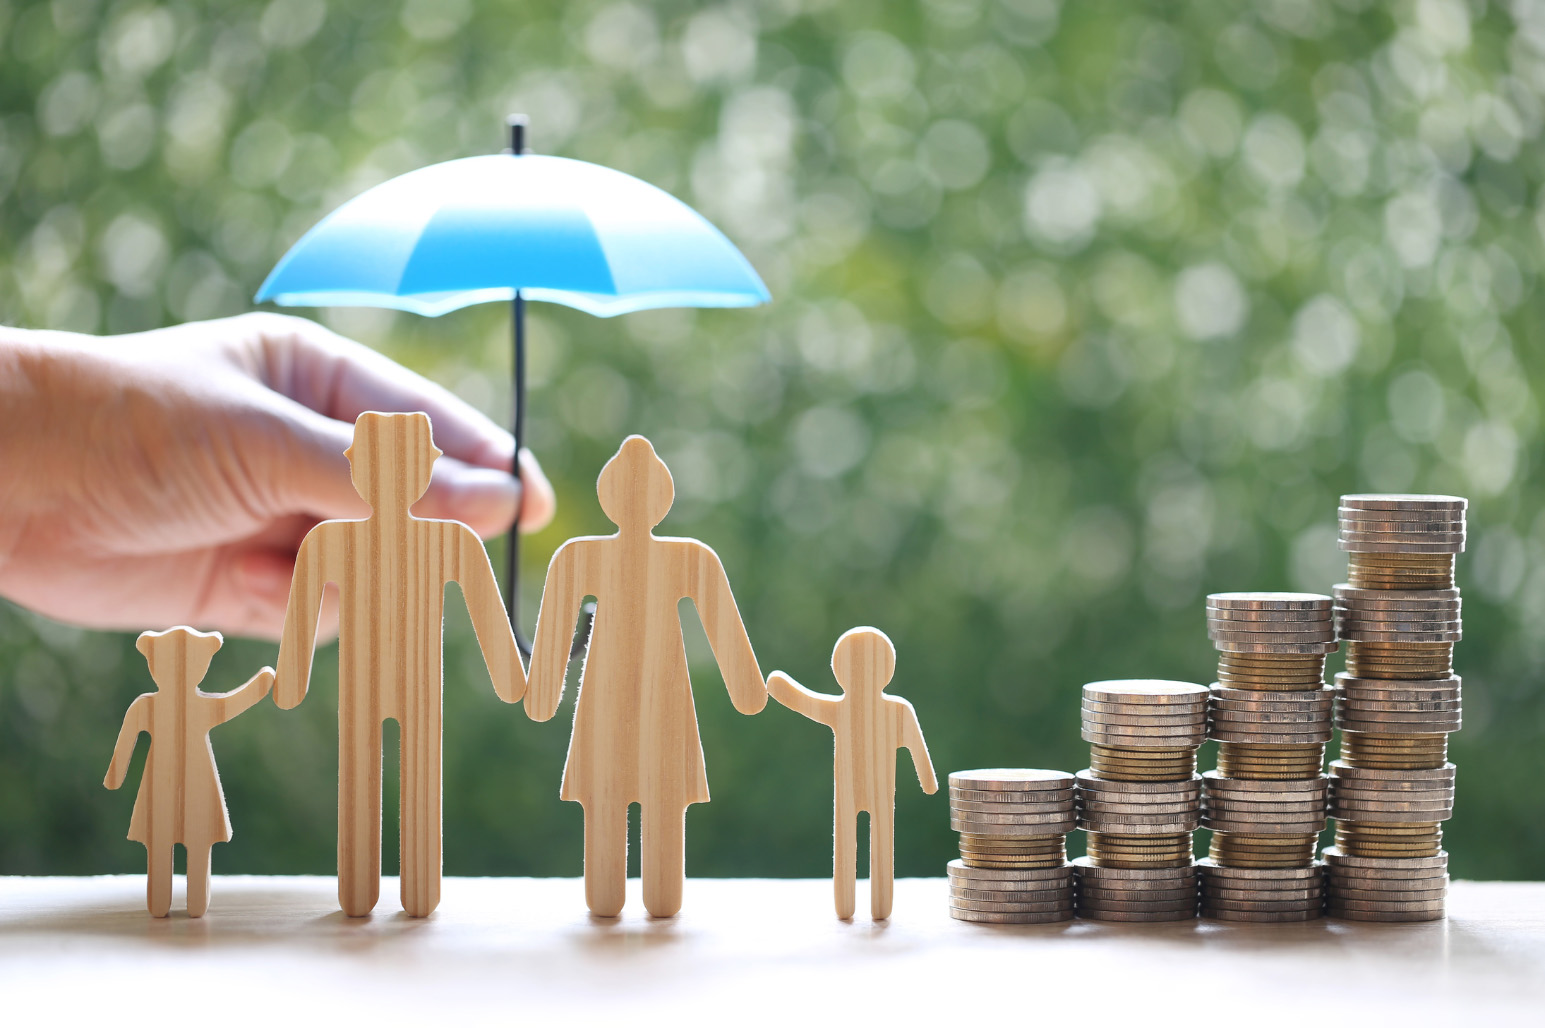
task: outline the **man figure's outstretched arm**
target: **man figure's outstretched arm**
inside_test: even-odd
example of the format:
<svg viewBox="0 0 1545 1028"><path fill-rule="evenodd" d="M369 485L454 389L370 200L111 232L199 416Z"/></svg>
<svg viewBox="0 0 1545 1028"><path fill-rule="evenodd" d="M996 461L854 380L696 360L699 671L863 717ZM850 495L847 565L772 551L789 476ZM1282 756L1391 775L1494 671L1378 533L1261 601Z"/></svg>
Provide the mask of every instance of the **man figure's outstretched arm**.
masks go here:
<svg viewBox="0 0 1545 1028"><path fill-rule="evenodd" d="M284 622L273 692L276 705L285 710L299 704L306 696L312 667L323 593L327 580L325 556L320 551L327 545L330 526L325 522L316 526L305 537L298 552Z"/></svg>
<svg viewBox="0 0 1545 1028"><path fill-rule="evenodd" d="M469 527L457 523L454 528L459 538L459 576L456 581L462 591L482 654L489 671L496 694L506 703L518 703L526 693L527 677L511 624L506 613L493 570L483 543Z"/></svg>
<svg viewBox="0 0 1545 1028"><path fill-rule="evenodd" d="M692 539L695 563L689 576L689 594L696 607L735 708L743 714L756 714L766 706L768 686L761 673L748 635L734 599L722 564L712 549L705 544Z"/></svg>

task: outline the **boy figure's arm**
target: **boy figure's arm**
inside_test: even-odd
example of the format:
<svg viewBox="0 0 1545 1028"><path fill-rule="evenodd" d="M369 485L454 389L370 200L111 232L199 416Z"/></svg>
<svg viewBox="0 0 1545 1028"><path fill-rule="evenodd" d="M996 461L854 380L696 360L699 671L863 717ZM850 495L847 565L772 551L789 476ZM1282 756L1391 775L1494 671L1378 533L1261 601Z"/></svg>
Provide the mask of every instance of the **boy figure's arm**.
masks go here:
<svg viewBox="0 0 1545 1028"><path fill-rule="evenodd" d="M781 671L773 671L767 681L768 691L780 704L817 722L835 728L841 699L820 694L806 688Z"/></svg>
<svg viewBox="0 0 1545 1028"><path fill-rule="evenodd" d="M485 663L488 668L496 694L506 703L516 703L524 697L528 684L526 672L487 552L482 542L469 527L456 522L453 529L458 536L460 574L456 581L463 595Z"/></svg>
<svg viewBox="0 0 1545 1028"><path fill-rule="evenodd" d="M886 703L897 704L901 730L901 745L909 751L923 791L927 794L934 794L938 787L936 776L919 723L912 705L904 699L897 697L886 697Z"/></svg>

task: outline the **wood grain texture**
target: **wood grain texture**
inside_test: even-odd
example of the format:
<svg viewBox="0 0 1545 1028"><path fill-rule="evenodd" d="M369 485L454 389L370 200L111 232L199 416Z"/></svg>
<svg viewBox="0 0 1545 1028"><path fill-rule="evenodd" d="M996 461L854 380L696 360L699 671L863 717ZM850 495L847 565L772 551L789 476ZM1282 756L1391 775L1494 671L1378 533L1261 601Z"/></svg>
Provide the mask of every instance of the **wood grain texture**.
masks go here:
<svg viewBox="0 0 1545 1028"><path fill-rule="evenodd" d="M549 567L535 635L526 712L537 722L553 717L561 700L576 620L585 597L595 597L596 608L560 796L584 805L586 902L594 915L616 917L625 902L628 806L639 803L641 823L641 870L644 905L653 917L671 917L680 909L684 882L684 821L686 806L710 800L679 616L679 602L686 597L694 602L736 710L753 715L766 705L766 687L722 565L714 550L696 539L656 537L651 531L669 511L674 495L670 472L647 439L631 435L601 472L597 491L604 513L620 530L614 535L571 539L556 551Z"/></svg>
<svg viewBox="0 0 1545 1028"><path fill-rule="evenodd" d="M872 918L886 920L892 911L894 872L894 802L897 750L908 749L924 793L935 794L938 783L914 709L907 700L883 694L895 671L895 649L890 639L878 629L859 626L840 636L832 654L832 671L844 694L840 698L813 692L778 670L768 678L769 693L783 705L832 729L834 736L834 888L837 917L847 920L855 913L857 814L869 812L870 897Z"/></svg>
<svg viewBox="0 0 1545 1028"><path fill-rule="evenodd" d="M282 709L299 705L307 692L324 587L331 583L339 590L339 747L338 888L340 905L349 916L367 915L380 897L382 723L395 718L401 731L400 848L402 905L412 917L428 916L439 902L442 865L443 616L445 585L454 582L461 588L496 694L507 703L521 700L527 679L486 550L474 531L459 522L415 518L409 509L425 492L437 457L427 415L367 412L358 417L349 456L355 488L373 509L367 520L321 522L306 536L300 548L281 641L275 699Z"/></svg>
<svg viewBox="0 0 1545 1028"><path fill-rule="evenodd" d="M171 904L174 845L184 845L187 865L187 915L200 918L208 907L212 846L233 836L209 736L210 729L240 714L267 695L274 682L274 669L265 667L238 689L216 695L197 689L223 639L219 633L204 633L180 626L161 632L145 632L138 637L137 647L145 657L158 691L141 695L128 707L103 784L115 790L123 785L139 734L148 733L151 739L127 838L144 844L148 853L147 908L154 917L167 917Z"/></svg>

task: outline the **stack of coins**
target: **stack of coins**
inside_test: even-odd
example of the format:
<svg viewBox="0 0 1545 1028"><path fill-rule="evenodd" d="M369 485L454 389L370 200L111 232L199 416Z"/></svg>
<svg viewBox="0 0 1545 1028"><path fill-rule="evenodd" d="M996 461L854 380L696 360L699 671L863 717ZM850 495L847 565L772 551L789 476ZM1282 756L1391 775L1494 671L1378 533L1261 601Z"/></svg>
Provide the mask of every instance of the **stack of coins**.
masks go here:
<svg viewBox="0 0 1545 1028"><path fill-rule="evenodd" d="M1337 726L1341 733L1341 759L1331 765L1330 812L1336 823L1336 846L1325 851L1332 914L1354 920L1407 921L1439 919L1444 915L1448 859L1441 847L1441 823L1452 815L1455 769L1446 759L1448 734L1461 728L1460 678L1452 672L1452 648L1461 636L1461 601L1453 578L1456 555L1465 549L1467 501L1460 497L1423 495L1351 495L1342 497L1339 515L1341 548L1349 553L1349 583L1334 588L1339 636L1347 641L1347 671L1336 676Z"/></svg>
<svg viewBox="0 0 1545 1028"><path fill-rule="evenodd" d="M976 922L1030 924L1070 920L1074 913L1074 872L1066 857L1066 835L1076 824L1073 776L1067 772L1036 769L989 769L955 772L949 776L952 828L960 833L961 859L949 862L950 914L957 919Z"/></svg>
<svg viewBox="0 0 1545 1028"><path fill-rule="evenodd" d="M1213 686L1208 735L1220 743L1218 770L1204 775L1204 826L1213 832L1209 858L1199 862L1203 916L1236 921L1300 921L1321 917L1324 899L1322 872L1313 853L1326 816L1327 781L1321 773L1325 745L1331 737L1332 693L1324 687L1324 656L1337 647L1331 597L1313 593L1216 593L1207 598L1208 633L1219 653L1219 682Z"/></svg>
<svg viewBox="0 0 1545 1028"><path fill-rule="evenodd" d="M1208 690L1202 685L1172 681L1128 680L1091 683L1083 688L1082 735L1092 745L1091 768L1077 773L1078 825L1087 832L1087 856L1075 862L1079 916L1106 921L1173 921L1195 917L1197 883L1191 837L1200 820L1200 779L1195 770L1196 749L1205 738Z"/></svg>

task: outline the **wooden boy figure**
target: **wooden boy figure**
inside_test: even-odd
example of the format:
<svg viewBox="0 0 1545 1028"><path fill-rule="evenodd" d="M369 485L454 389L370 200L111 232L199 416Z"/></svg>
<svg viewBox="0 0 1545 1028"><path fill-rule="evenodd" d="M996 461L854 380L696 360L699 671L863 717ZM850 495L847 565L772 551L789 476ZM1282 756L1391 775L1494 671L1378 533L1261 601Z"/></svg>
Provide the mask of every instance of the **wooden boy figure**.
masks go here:
<svg viewBox="0 0 1545 1028"><path fill-rule="evenodd" d="M437 456L428 415L365 412L356 421L353 444L347 451L354 485L373 510L367 519L326 521L310 530L299 548L280 648L275 701L283 709L302 702L308 687L324 587L331 582L339 589L339 758L338 883L340 905L348 916L368 915L379 898L381 849L382 723L390 717L400 728L400 851L402 908L412 917L428 916L439 903L442 865L443 612L446 583L460 585L496 694L507 703L520 700L526 689L525 671L486 550L477 535L461 522L413 518L409 509L427 490Z"/></svg>
<svg viewBox="0 0 1545 1028"><path fill-rule="evenodd" d="M812 692L777 670L768 677L768 692L781 704L833 729L835 740L834 886L837 917L850 920L855 911L857 816L861 810L870 814L869 837L871 913L875 920L888 919L892 908L896 750L908 748L924 793L935 794L938 783L915 712L905 699L882 695L895 670L895 651L890 639L878 629L859 626L841 635L834 648L831 668L845 695L839 698Z"/></svg>
<svg viewBox="0 0 1545 1028"><path fill-rule="evenodd" d="M235 717L267 695L274 681L274 670L266 666L241 687L227 693L211 694L198 690L213 655L223 645L222 635L179 626L162 632L144 632L136 646L145 657L158 691L138 696L126 713L104 784L114 790L123 784L140 732L150 733L151 740L127 838L145 844L148 857L147 906L153 917L167 917L171 904L174 845L183 844L186 855L188 916L198 918L208 907L212 844L230 840L232 832L208 733L215 726Z"/></svg>

